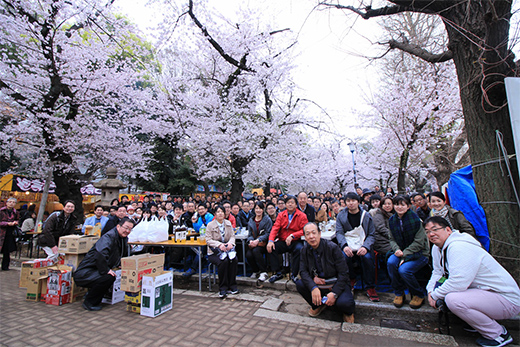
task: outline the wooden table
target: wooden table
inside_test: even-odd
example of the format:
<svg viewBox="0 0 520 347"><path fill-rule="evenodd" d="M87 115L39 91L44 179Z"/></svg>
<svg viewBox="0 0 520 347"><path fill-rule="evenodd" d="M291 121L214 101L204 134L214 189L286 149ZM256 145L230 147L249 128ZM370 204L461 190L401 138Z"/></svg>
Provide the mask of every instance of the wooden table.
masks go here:
<svg viewBox="0 0 520 347"><path fill-rule="evenodd" d="M176 242L173 240L167 240L169 241L157 242L134 242L128 243L129 246L134 245L152 246L173 247L189 247L198 255L199 259L199 293L202 289L202 247L207 245L205 241L203 243L196 241L192 241ZM130 248L128 253L130 255Z"/></svg>

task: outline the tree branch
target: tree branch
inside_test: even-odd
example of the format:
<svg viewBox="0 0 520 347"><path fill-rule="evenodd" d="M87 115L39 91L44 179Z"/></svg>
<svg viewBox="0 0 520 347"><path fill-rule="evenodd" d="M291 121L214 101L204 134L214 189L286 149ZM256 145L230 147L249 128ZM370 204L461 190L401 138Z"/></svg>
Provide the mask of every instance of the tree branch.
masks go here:
<svg viewBox="0 0 520 347"><path fill-rule="evenodd" d="M400 42L395 40L391 40L387 43L392 50L396 48L403 51L420 58L426 61L432 63L436 63L443 62L453 59L453 51L446 51L439 54L435 54L428 51L416 45L411 44L407 42Z"/></svg>
<svg viewBox="0 0 520 347"><path fill-rule="evenodd" d="M209 42L226 61L231 64L242 70L251 72L255 72L253 70L242 64L243 61L245 64L245 59L243 59L239 62L235 59L226 53L222 47L218 43L209 33L207 30L198 19L194 14L193 9L193 0L189 0L189 6L188 13L191 18L196 25L202 32Z"/></svg>

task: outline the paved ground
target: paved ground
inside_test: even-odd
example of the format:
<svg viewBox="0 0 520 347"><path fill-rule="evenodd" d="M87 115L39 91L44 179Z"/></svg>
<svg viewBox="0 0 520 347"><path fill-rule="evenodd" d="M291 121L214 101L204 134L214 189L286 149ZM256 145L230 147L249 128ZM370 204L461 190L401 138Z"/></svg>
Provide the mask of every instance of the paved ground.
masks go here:
<svg viewBox="0 0 520 347"><path fill-rule="evenodd" d="M19 271L11 270L7 272L0 272L0 311L0 346L104 346L108 345L149 346L169 344L176 346L210 345L217 346L401 346L428 346L428 345L390 337L367 335L360 333L348 333L336 328L322 328L301 323L293 323L261 316L267 311L260 308L261 303L231 299L222 300L213 297L190 295L174 295L174 309L156 318L142 317L134 313L126 312L124 303L104 307L101 312L89 312L84 310L79 302L58 307L45 304L25 301L25 289L18 288Z"/></svg>

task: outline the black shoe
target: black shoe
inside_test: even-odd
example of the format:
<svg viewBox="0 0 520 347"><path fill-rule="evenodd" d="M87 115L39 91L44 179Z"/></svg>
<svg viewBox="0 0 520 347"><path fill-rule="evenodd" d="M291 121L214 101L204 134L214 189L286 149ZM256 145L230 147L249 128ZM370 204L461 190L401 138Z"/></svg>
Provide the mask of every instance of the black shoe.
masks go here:
<svg viewBox="0 0 520 347"><path fill-rule="evenodd" d="M230 294L235 295L239 293L238 289L236 288L234 289L229 290L228 289L227 294Z"/></svg>
<svg viewBox="0 0 520 347"><path fill-rule="evenodd" d="M278 273L273 275L269 278L269 282L272 283L273 283L283 278L284 276L280 273Z"/></svg>
<svg viewBox="0 0 520 347"><path fill-rule="evenodd" d="M85 301L84 301L82 305L84 309L85 309L89 311L100 311L102 309L101 305L96 306L92 305L89 303Z"/></svg>
<svg viewBox="0 0 520 347"><path fill-rule="evenodd" d="M296 283L298 279L298 277L293 275L291 275L291 279L293 282L293 283L297 284Z"/></svg>
<svg viewBox="0 0 520 347"><path fill-rule="evenodd" d="M223 299L227 296L226 291L220 291L219 294L219 298Z"/></svg>

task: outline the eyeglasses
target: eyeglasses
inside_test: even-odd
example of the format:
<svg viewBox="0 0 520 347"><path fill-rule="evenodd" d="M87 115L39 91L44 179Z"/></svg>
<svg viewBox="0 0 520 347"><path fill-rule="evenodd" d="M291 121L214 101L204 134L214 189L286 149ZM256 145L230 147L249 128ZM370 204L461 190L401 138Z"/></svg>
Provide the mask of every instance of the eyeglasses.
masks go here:
<svg viewBox="0 0 520 347"><path fill-rule="evenodd" d="M446 229L445 227L439 227L437 228L432 228L431 230L425 229L426 234L428 235L434 232L436 233L441 230Z"/></svg>
<svg viewBox="0 0 520 347"><path fill-rule="evenodd" d="M121 228L127 230L127 231L131 231L132 229L132 227L127 227L129 226L122 225Z"/></svg>

